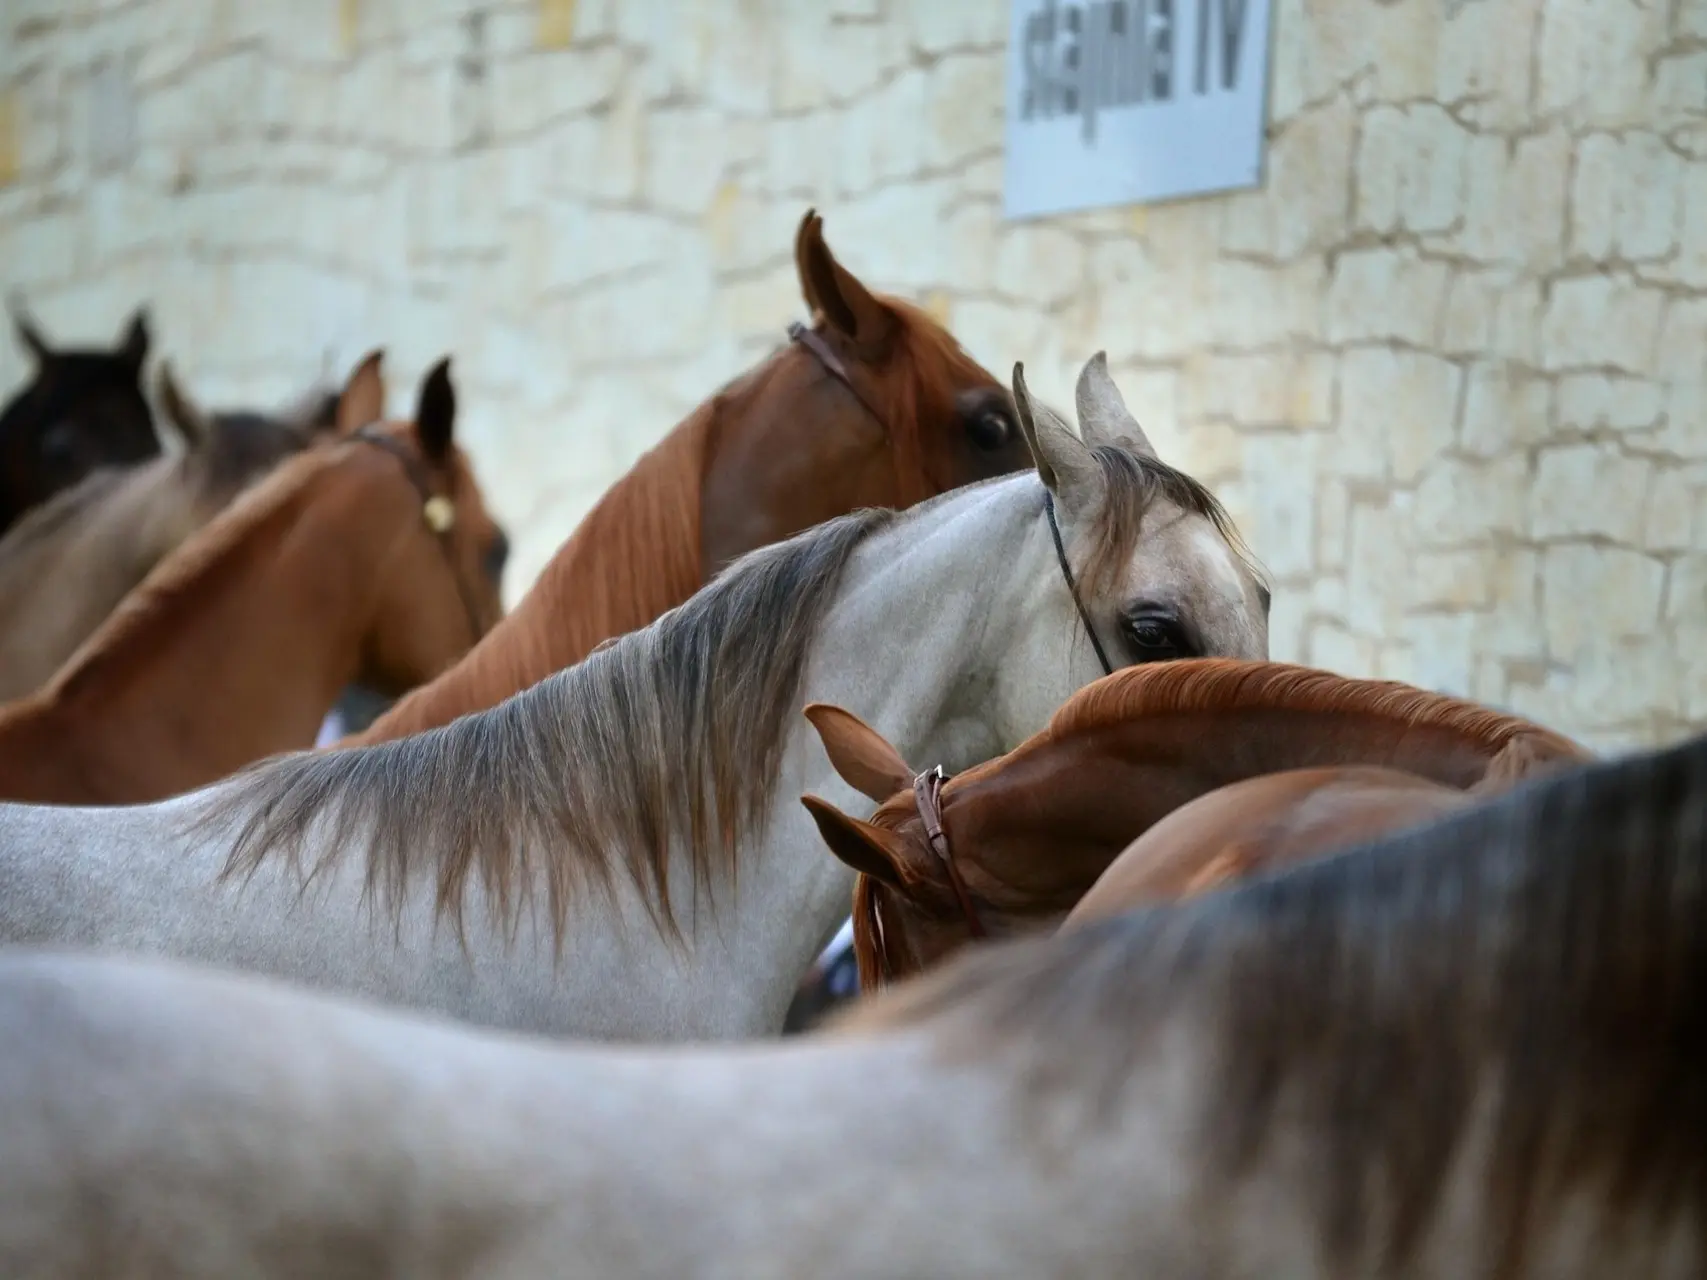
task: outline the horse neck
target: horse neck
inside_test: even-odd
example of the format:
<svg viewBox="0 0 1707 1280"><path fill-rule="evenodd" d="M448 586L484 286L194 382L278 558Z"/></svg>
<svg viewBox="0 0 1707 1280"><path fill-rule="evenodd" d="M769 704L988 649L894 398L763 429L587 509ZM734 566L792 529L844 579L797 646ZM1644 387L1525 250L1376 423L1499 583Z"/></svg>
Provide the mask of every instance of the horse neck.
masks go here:
<svg viewBox="0 0 1707 1280"><path fill-rule="evenodd" d="M1125 847L1168 814L1223 786L1283 770L1371 764L1402 770L1458 789L1478 782L1500 748L1444 729L1418 729L1378 716L1236 707L1223 712L1150 714L1037 742L982 776L974 776L949 792L945 824L978 854L976 876L1002 886L1024 886L1028 901L1037 897L1038 849L1045 846L1067 910Z"/></svg>
<svg viewBox="0 0 1707 1280"><path fill-rule="evenodd" d="M958 770L1001 753L1039 725L1013 726L1000 716L1002 676L1015 670L1060 670L1065 664L1020 651L1016 620L1029 612L1019 600L995 598L991 588L1019 593L1057 571L1036 506L1036 489L1012 481L944 498L941 519L905 518L869 539L853 556L835 603L821 623L805 676L802 703L821 701L854 708L909 760L930 760ZM798 977L847 916L854 873L827 851L798 797L811 792L852 813L870 812L871 802L848 787L828 764L816 734L802 716L789 731L778 782L772 793L764 834L739 874L745 914L736 933L743 945L786 960L770 966L771 983L758 1002L779 1029ZM1039 702L1064 701L1073 687L1066 681L1057 693L1044 692ZM691 884L692 869L672 868L672 884ZM988 510L967 520L954 517L980 503Z"/></svg>
<svg viewBox="0 0 1707 1280"><path fill-rule="evenodd" d="M0 741L9 754L52 747L59 769L89 802L141 802L212 781L267 755L311 746L326 709L357 671L383 568L406 526L396 483L378 483L379 469L331 464L274 504L226 513L176 554L209 557L161 598L140 587L146 617L132 619L123 608L96 633L59 675L7 721ZM230 539L212 555L199 539ZM178 571L174 556L161 563L159 574Z"/></svg>
<svg viewBox="0 0 1707 1280"><path fill-rule="evenodd" d="M601 642L644 627L700 588L698 475L713 419L711 404L703 406L648 452L604 495L543 570L522 601L463 658L436 679L405 696L363 732L346 737L337 746L369 745L418 733L493 706L586 657Z"/></svg>

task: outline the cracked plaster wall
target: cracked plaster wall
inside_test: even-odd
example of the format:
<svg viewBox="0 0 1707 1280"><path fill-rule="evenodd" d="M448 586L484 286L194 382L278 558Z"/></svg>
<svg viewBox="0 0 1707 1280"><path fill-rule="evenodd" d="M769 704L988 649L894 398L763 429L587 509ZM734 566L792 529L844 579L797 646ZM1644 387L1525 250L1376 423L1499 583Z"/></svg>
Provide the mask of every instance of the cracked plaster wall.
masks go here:
<svg viewBox="0 0 1707 1280"><path fill-rule="evenodd" d="M157 343L205 403L277 402L385 344L397 412L432 358L453 351L467 438L496 507L518 536L512 599L605 486L699 399L771 348L800 309L789 247L801 211L816 202L839 254L875 283L925 299L994 370L1023 357L1045 396L1065 405L1078 362L1106 346L1129 400L1164 452L1217 486L1275 576L1274 655L1459 692L1529 713L1602 747L1671 740L1707 718L1707 0L1276 0L1268 180L1261 191L1004 226L999 214L1006 0L725 0L482 4L450 0L8 0L0 33L0 271L62 340L107 337L141 299L155 310ZM0 387L22 377L22 356L3 345Z"/></svg>

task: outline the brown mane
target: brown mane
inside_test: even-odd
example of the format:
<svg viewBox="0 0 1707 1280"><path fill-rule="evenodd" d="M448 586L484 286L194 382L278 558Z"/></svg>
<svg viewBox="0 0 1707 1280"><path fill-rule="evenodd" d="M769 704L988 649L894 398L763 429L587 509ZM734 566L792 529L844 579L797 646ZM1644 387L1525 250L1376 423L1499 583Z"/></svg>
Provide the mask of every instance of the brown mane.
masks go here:
<svg viewBox="0 0 1707 1280"><path fill-rule="evenodd" d="M1449 1175L1483 1117L1492 1123L1486 1189L1492 1225L1485 1275L1525 1275L1526 1230L1539 1218L1581 1211L1580 1191L1658 1243L1675 1214L1701 1238L1707 1226L1707 736L1675 748L1546 777L1443 821L1184 904L1138 910L1055 938L1026 940L958 957L937 971L863 1004L833 1024L841 1035L907 1028L931 1034L951 1058L1016 1064L1016 1093L1048 1108L1052 1127L1076 1113L1096 1127L1173 1025L1203 1043L1202 1088L1193 1117L1205 1157L1203 1194L1220 1199L1284 1144L1305 1143L1307 1189L1324 1252L1337 1275L1404 1269L1437 1219Z"/></svg>
<svg viewBox="0 0 1707 1280"><path fill-rule="evenodd" d="M852 936L860 990L871 991L884 984L894 970L888 949L888 936L883 925L881 896L882 887L870 876L860 873L855 879L852 914L854 925Z"/></svg>
<svg viewBox="0 0 1707 1280"><path fill-rule="evenodd" d="M791 342L720 389L654 446L599 500L547 564L521 601L464 660L435 680L407 695L365 730L342 741L341 746L375 744L448 723L458 715L488 707L587 657L599 643L641 628L690 597L702 583L702 477L713 442L735 398L753 395L788 362L813 359ZM883 416L890 437L900 506L909 507L947 487L947 480L926 456L919 423L952 413L956 386L987 376L951 335L921 310L894 296L879 296L898 320L884 378L865 379L861 389Z"/></svg>

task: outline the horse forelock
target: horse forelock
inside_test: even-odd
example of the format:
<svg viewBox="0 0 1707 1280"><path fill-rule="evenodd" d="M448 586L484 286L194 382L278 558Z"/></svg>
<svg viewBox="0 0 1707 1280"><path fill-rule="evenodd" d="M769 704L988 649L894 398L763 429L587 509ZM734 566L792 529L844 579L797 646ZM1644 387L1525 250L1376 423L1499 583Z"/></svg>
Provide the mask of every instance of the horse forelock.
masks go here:
<svg viewBox="0 0 1707 1280"><path fill-rule="evenodd" d="M1520 1275L1535 1225L1581 1209L1580 1191L1660 1240L1669 1215L1681 1212L1699 1247L1707 1234L1707 736L1673 749L1541 778L1456 816L1179 905L1139 909L1064 935L966 956L839 1019L842 1034L927 1028L947 1054L1011 1067L1022 1097L1077 1107L1088 1125L1101 1124L1171 1027L1182 1029L1203 1059L1201 1093L1192 1099L1205 1195L1223 1200L1240 1179L1274 1173L1281 1148L1308 1143L1306 1195L1326 1257L1348 1271L1373 1257L1400 1268L1422 1247L1465 1151L1486 1152L1476 1195L1489 1206L1488 1274Z"/></svg>
<svg viewBox="0 0 1707 1280"><path fill-rule="evenodd" d="M885 510L840 517L791 540L752 553L658 621L496 706L430 731L370 746L299 755L260 765L210 793L191 824L191 834L219 833L232 840L227 875L249 875L271 857L302 863L312 834L320 835L325 851L302 869L309 875L342 856L365 851L367 887L400 913L409 887L422 873L434 877L436 908L463 928L470 879L479 880L494 924L512 926L542 886L553 930L561 944L570 903L589 886L625 873L640 892L660 929L678 937L668 878L673 849L686 849L699 893L718 868L732 868L741 837L762 831L819 624L830 608L855 549L894 517Z"/></svg>
<svg viewBox="0 0 1707 1280"><path fill-rule="evenodd" d="M896 297L881 294L880 300L898 320L891 353L875 367L873 398L884 415L894 461L898 494L902 505L911 505L944 489L946 470L932 468L931 447L936 441L926 436L925 421L956 422L956 401L961 392L983 386L1003 392L1002 384L967 352L949 330L922 309Z"/></svg>

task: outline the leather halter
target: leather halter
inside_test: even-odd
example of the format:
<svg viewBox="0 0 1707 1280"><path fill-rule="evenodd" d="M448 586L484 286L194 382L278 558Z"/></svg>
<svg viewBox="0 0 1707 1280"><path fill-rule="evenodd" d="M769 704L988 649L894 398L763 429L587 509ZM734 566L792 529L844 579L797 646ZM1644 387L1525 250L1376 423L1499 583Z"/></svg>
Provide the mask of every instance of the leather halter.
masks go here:
<svg viewBox="0 0 1707 1280"><path fill-rule="evenodd" d="M789 323L787 331L789 339L808 351L825 370L845 387L887 433L889 425L882 414L854 381L845 364L818 333L797 321Z"/></svg>
<svg viewBox="0 0 1707 1280"><path fill-rule="evenodd" d="M987 936L987 932L956 867L941 819L940 791L946 779L943 769L939 766L916 775L913 786L916 802L925 830L929 847L943 867L972 935L979 938Z"/></svg>
<svg viewBox="0 0 1707 1280"><path fill-rule="evenodd" d="M1105 675L1112 675L1114 669L1101 642L1081 596L1067 556L1056 513L1052 494L1045 490L1045 509L1059 565L1075 606Z"/></svg>
<svg viewBox="0 0 1707 1280"><path fill-rule="evenodd" d="M484 633L479 614L455 561L450 542L450 535L455 523L455 507L450 498L434 491L430 477L418 458L393 438L365 426L351 433L347 438L365 443L391 455L400 462L407 477L420 496L422 518L442 552L466 615L472 643L481 639Z"/></svg>

